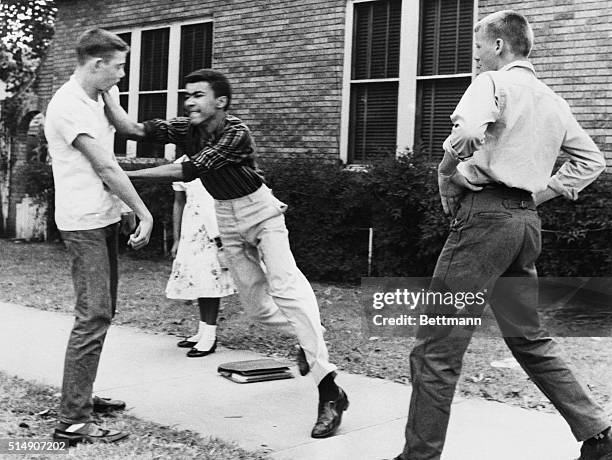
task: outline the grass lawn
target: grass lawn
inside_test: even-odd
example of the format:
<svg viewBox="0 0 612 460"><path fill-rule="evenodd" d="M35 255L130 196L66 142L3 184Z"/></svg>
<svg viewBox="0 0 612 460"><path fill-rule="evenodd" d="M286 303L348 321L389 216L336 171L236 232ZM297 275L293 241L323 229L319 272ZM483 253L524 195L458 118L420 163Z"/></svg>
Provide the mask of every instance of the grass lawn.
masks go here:
<svg viewBox="0 0 612 460"><path fill-rule="evenodd" d="M96 415L98 423L104 427L107 422L111 428L125 428L132 434L127 439L115 444L80 445L69 449L70 459L121 460L138 458L143 459L193 459L218 460L238 459L245 460L262 460L268 458L264 453L246 451L233 444L216 439L206 439L190 431L179 431L166 426L140 420L120 412L100 416ZM39 440L49 440L56 422L56 413L59 402L59 389L26 381L0 372L0 437L13 439L28 438ZM7 456L2 458L29 459L60 459L65 457L56 454L48 455L35 454L27 455L20 454Z"/></svg>
<svg viewBox="0 0 612 460"><path fill-rule="evenodd" d="M408 356L413 343L412 338L385 338L371 339L363 330L359 300L359 287L312 283L319 301L323 323L327 329L326 340L329 346L331 359L341 370L404 383L409 383L409 367ZM67 253L61 244L33 243L18 243L0 239L0 300L48 310L72 312L74 300ZM120 277L118 311L115 323L178 336L187 336L195 331L198 319L196 306L185 302L165 299L164 291L171 264L169 260L138 260L125 255L120 259ZM549 403L521 369L492 368L490 362L511 357L502 340L488 337L475 337L465 357L463 372L458 387L458 395L465 397L479 397L529 408L553 410ZM254 324L245 313L235 296L222 300L218 332L220 344L229 348L254 350L271 356L288 357L295 342ZM591 388L597 400L605 405L609 403L608 394L612 394L612 338L582 338L559 338L569 359Z"/></svg>

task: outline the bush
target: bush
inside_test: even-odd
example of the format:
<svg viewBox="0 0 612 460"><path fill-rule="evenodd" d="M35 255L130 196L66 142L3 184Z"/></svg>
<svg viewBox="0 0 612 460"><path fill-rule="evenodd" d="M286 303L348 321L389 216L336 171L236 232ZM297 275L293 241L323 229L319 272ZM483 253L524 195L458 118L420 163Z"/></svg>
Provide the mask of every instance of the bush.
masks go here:
<svg viewBox="0 0 612 460"><path fill-rule="evenodd" d="M376 162L365 172L346 171L342 166L313 160L291 161L268 161L263 165L268 183L277 197L289 205L286 215L292 249L298 265L310 279L337 282L356 282L368 273L368 229L373 228L372 276L431 276L439 253L447 236L448 219L443 215L438 194L436 168L420 156L409 156L398 159L388 157ZM612 183L600 179L582 192L577 203L558 198L542 206L543 249L538 265L540 274L548 276L609 276L612 271ZM151 242L146 249L129 253L134 257L160 257L163 253L165 227L171 240L171 228L173 193L169 184L135 183L138 192L153 215L155 222ZM52 178L48 164L31 164L24 171L29 194L52 201Z"/></svg>
<svg viewBox="0 0 612 460"><path fill-rule="evenodd" d="M277 197L289 204L286 219L293 251L299 266L310 278L322 280L352 282L368 274L368 242L369 228L373 229L372 275L387 276L424 276L430 274L446 234L447 223L439 208L435 168L422 159L407 157L397 160L392 157L379 160L366 172L348 171L338 166L306 160L287 167L286 163L270 163L266 165L266 176Z"/></svg>
<svg viewBox="0 0 612 460"><path fill-rule="evenodd" d="M372 266L372 276L431 276L438 256L448 233L448 219L443 215L438 194L436 168L422 158L409 156L401 159L387 158L372 165L367 172L349 172L338 166L312 161L304 161L292 164L271 162L265 165L268 181L277 196L289 204L286 219L293 251L299 266L309 278L328 281L354 282L367 273L368 227L374 230ZM612 271L612 183L600 179L585 190L576 203L558 198L542 206L543 250L537 265L542 276L608 276Z"/></svg>
<svg viewBox="0 0 612 460"><path fill-rule="evenodd" d="M538 264L540 274L551 276L610 276L612 272L612 182L600 179L583 190L576 202L558 198L541 206L540 210L543 232L543 249Z"/></svg>

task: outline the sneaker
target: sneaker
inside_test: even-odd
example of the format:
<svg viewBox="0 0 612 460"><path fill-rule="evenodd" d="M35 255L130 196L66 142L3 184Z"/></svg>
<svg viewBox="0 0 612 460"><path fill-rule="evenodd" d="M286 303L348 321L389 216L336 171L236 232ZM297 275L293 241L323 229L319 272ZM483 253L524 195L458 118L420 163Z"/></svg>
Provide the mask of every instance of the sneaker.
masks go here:
<svg viewBox="0 0 612 460"><path fill-rule="evenodd" d="M598 439L595 438L591 438L583 442L580 452L581 454L578 460L612 460L612 431L610 427L603 432L602 433L602 437Z"/></svg>
<svg viewBox="0 0 612 460"><path fill-rule="evenodd" d="M90 421L89 423L71 424L62 423L54 430L53 437L54 441L67 441L69 446L73 446L79 443L110 443L119 441L128 437L129 433L114 430L104 429Z"/></svg>

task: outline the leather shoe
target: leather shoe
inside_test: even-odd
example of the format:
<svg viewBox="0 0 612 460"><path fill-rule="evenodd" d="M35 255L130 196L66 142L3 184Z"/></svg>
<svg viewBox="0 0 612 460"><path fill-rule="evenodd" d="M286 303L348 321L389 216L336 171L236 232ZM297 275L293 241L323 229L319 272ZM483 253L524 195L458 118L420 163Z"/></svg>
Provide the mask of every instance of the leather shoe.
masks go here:
<svg viewBox="0 0 612 460"><path fill-rule="evenodd" d="M118 410L124 410L126 407L126 402L119 400L114 400L110 398L102 398L94 395L93 400L93 411L100 413L105 413Z"/></svg>
<svg viewBox="0 0 612 460"><path fill-rule="evenodd" d="M296 359L299 372L301 376L306 376L310 371L310 367L308 363L306 358L305 353L302 347L296 344Z"/></svg>
<svg viewBox="0 0 612 460"><path fill-rule="evenodd" d="M54 430L53 437L54 441L62 441L67 442L69 446L74 446L79 443L110 443L122 440L128 437L129 433L113 430L104 429L95 424L90 422L90 423L75 424L71 425L67 424L62 424Z"/></svg>
<svg viewBox="0 0 612 460"><path fill-rule="evenodd" d="M581 454L578 460L612 460L612 429L609 428L601 434L604 436L600 439L591 438L583 442L580 453Z"/></svg>
<svg viewBox="0 0 612 460"><path fill-rule="evenodd" d="M197 348L193 348L187 352L186 356L189 357L203 357L213 353L216 351L217 344L217 340L215 339L213 346L208 350L204 351L198 350Z"/></svg>
<svg viewBox="0 0 612 460"><path fill-rule="evenodd" d="M182 348L190 348L194 347L197 343L198 342L190 341L186 340L182 340L177 343L177 347Z"/></svg>
<svg viewBox="0 0 612 460"><path fill-rule="evenodd" d="M316 438L323 438L334 435L341 423L343 412L349 407L349 401L345 392L338 386L339 394L337 399L330 401L320 401L318 408L318 417L311 433L311 437Z"/></svg>

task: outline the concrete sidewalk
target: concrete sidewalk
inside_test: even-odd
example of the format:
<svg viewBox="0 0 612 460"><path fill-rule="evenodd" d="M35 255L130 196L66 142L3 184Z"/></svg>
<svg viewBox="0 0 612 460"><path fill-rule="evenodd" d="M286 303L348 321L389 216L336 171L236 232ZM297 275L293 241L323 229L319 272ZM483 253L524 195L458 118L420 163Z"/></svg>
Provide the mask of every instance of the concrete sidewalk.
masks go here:
<svg viewBox="0 0 612 460"><path fill-rule="evenodd" d="M410 390L406 385L341 372L337 380L348 393L351 405L336 436L322 440L314 440L308 435L316 417L316 388L309 377L250 384L237 384L220 377L216 371L217 365L224 362L260 358L257 353L221 349L206 358L189 359L184 356L185 351L176 347L176 337L146 333L130 327L113 326L108 334L95 388L97 394L126 400L131 415L162 424L236 442L246 449L267 449L274 460L377 460L394 457L401 451ZM577 457L579 448L562 418L558 415L526 410L498 403L475 400L459 400L454 404L443 460L568 460ZM0 302L0 370L27 379L59 386L66 342L73 322L72 316ZM37 339L24 345L24 334Z"/></svg>

